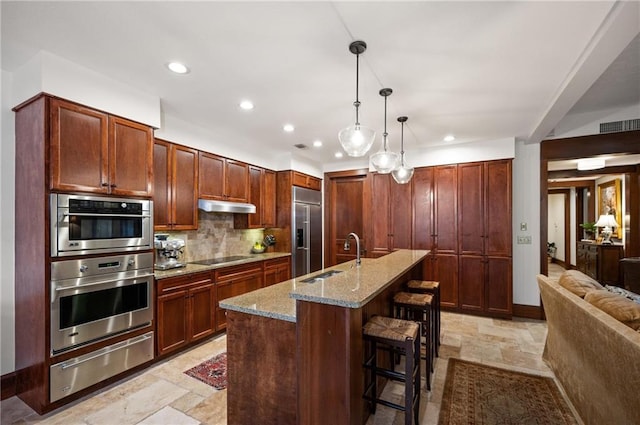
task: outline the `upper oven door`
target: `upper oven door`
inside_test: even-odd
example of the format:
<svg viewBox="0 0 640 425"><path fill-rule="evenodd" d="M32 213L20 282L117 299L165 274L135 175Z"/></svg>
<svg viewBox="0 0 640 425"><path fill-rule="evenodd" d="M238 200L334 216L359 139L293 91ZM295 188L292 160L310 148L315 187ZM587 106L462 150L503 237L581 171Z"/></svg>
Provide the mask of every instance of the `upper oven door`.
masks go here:
<svg viewBox="0 0 640 425"><path fill-rule="evenodd" d="M50 200L51 214L51 253L53 257L73 255L80 255L126 251L144 250L152 248L152 202L148 200L127 199L63 194L51 194Z"/></svg>

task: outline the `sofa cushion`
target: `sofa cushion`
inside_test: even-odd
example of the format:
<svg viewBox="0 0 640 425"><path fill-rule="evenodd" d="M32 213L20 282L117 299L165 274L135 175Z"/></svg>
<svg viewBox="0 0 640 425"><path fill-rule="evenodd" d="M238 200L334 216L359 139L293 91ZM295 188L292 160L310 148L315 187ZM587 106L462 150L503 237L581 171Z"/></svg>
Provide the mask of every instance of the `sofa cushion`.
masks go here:
<svg viewBox="0 0 640 425"><path fill-rule="evenodd" d="M568 270L563 272L559 279L558 283L563 287L583 299L587 292L594 290L604 290L603 286L595 280L581 272L576 270Z"/></svg>
<svg viewBox="0 0 640 425"><path fill-rule="evenodd" d="M635 330L640 330L640 305L620 295L606 291L594 290L587 293L583 299L621 322Z"/></svg>

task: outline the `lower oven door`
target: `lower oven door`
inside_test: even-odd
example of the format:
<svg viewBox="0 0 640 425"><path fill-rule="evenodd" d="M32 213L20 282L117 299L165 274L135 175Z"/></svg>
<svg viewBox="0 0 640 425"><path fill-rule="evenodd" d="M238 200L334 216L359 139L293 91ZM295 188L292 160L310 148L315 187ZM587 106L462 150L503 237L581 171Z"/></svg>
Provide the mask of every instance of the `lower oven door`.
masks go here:
<svg viewBox="0 0 640 425"><path fill-rule="evenodd" d="M154 345L153 331L109 346L96 351L50 366L50 402L53 402L118 374L153 359Z"/></svg>
<svg viewBox="0 0 640 425"><path fill-rule="evenodd" d="M59 281L52 281L51 330L51 349L53 355L69 349L117 334L151 324L153 317L152 297L154 278L151 271L140 273L120 273L98 276L93 279L71 279Z"/></svg>

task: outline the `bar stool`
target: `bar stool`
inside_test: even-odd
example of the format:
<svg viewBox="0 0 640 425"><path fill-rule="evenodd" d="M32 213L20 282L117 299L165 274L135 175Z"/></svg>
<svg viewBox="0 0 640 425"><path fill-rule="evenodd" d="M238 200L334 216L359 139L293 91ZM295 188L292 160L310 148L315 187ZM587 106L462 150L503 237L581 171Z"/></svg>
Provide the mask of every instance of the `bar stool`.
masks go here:
<svg viewBox="0 0 640 425"><path fill-rule="evenodd" d="M436 356L439 356L439 348L441 344L441 319L440 296L440 285L438 281L411 280L407 282L407 291L413 293L426 293L434 295L434 301L433 305L435 313L435 320L436 350L435 349Z"/></svg>
<svg viewBox="0 0 640 425"><path fill-rule="evenodd" d="M419 424L420 384L420 337L419 324L413 321L402 320L381 316L373 316L363 327L364 340L370 343L371 356L365 360L364 366L370 373L370 382L362 397L370 403L370 411L374 415L377 403L405 412L405 425ZM403 406L378 397L377 378L379 376L405 383L405 402ZM378 350L391 351L391 369L379 367L377 354ZM395 372L395 365L394 354L399 352L405 356L405 367L404 372Z"/></svg>
<svg viewBox="0 0 640 425"><path fill-rule="evenodd" d="M394 295L393 302L394 312L395 318L406 320L412 320L420 323L422 329L421 333L425 340L426 347L425 352L427 389L430 390L430 374L434 369L434 353L433 310L431 307L434 297L430 294L420 294L404 292L399 292Z"/></svg>

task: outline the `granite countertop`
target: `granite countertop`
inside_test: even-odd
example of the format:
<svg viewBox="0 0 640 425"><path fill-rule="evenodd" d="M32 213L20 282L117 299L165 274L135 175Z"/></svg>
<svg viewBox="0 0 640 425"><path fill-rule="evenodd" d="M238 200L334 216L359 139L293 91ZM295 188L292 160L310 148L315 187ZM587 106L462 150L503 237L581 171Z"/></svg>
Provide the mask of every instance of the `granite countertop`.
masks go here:
<svg viewBox="0 0 640 425"><path fill-rule="evenodd" d="M155 270L154 275L156 279L161 279L185 275L212 270L227 267L252 263L253 262L262 261L284 257L288 257L292 254L283 252L276 252L272 253L252 254L246 256L248 258L211 265L207 265L191 264L187 263L185 267L165 270Z"/></svg>
<svg viewBox="0 0 640 425"><path fill-rule="evenodd" d="M389 283L403 274L420 261L429 253L424 250L399 250L385 256L375 259L363 258L361 267L355 267L355 260L321 270L242 295L226 299L220 302L220 306L226 309L293 322L296 322L296 300L300 300L335 305L351 308L360 308L385 289ZM306 283L302 280L330 270L337 270L342 272L324 279L319 280L313 283Z"/></svg>

